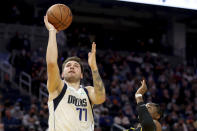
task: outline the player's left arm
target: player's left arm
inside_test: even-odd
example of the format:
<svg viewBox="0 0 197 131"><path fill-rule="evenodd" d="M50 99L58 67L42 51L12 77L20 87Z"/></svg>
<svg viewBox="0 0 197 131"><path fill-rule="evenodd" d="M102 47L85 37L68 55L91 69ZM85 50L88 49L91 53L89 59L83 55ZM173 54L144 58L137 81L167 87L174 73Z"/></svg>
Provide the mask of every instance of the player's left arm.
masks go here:
<svg viewBox="0 0 197 131"><path fill-rule="evenodd" d="M106 97L105 88L102 80L100 76L96 62L96 46L95 42L93 42L91 52L89 52L88 57L88 63L91 69L93 78L93 83L94 87L89 86L87 87L86 87L88 91L90 98L90 99L92 102L92 104L101 104L105 101Z"/></svg>

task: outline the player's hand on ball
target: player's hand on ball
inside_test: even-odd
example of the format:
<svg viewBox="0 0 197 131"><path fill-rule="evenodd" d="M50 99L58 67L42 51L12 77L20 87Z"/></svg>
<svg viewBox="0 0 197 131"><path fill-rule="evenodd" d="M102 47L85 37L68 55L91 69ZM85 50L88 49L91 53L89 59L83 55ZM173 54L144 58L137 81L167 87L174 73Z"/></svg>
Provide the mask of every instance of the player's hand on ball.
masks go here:
<svg viewBox="0 0 197 131"><path fill-rule="evenodd" d="M147 86L145 80L144 80L142 81L141 82L141 87L137 90L136 94L139 94L144 95L145 94L147 90Z"/></svg>
<svg viewBox="0 0 197 131"><path fill-rule="evenodd" d="M91 52L88 53L88 63L91 69L93 70L97 70L96 57L96 46L95 42L93 42Z"/></svg>
<svg viewBox="0 0 197 131"><path fill-rule="evenodd" d="M48 22L48 20L47 16L44 16L44 21L45 25L48 30L49 31L53 30L57 32L57 31L53 25Z"/></svg>

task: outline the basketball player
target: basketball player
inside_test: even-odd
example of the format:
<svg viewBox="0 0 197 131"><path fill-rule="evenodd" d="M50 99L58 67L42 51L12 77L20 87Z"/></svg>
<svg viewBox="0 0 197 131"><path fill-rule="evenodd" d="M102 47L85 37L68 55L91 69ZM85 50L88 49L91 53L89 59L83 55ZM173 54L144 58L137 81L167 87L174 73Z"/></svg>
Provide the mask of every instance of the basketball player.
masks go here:
<svg viewBox="0 0 197 131"><path fill-rule="evenodd" d="M143 96L146 92L147 91L147 87L145 81L144 79L141 83L142 84L140 88L137 91L135 95L135 97L137 104L137 111L139 115L139 119L140 123L138 126L138 128L131 128L126 131L162 131L161 129L161 125L158 120L159 120L162 115L162 112L159 105L154 103L149 103L145 104L143 100Z"/></svg>
<svg viewBox="0 0 197 131"><path fill-rule="evenodd" d="M100 104L104 102L106 97L104 85L100 76L98 70L96 62L96 45L93 41L91 52L88 55L88 63L90 67L92 72L93 80L94 87L90 86L82 87L79 80L83 78L83 67L80 58L76 57L71 57L67 58L63 64L62 69L62 75L63 80L61 79L57 62L58 54L56 36L57 31L52 24L49 23L46 15L44 18L45 25L49 32L49 37L46 55L47 69L48 80L47 81L47 87L49 94L48 106L49 110L49 131L94 131L94 120L93 116L92 107L95 104Z"/></svg>

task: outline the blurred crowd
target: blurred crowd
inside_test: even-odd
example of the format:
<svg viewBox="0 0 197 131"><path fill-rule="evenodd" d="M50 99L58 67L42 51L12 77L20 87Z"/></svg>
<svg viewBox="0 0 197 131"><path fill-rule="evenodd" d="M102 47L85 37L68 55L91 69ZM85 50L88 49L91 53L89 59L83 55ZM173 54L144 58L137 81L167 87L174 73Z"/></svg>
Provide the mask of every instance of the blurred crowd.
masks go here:
<svg viewBox="0 0 197 131"><path fill-rule="evenodd" d="M22 93L19 90L12 87L10 81L5 79L6 81L4 84L0 86L0 131L45 131L48 127L48 113L47 98L42 99L40 103L37 98L32 98L32 97Z"/></svg>

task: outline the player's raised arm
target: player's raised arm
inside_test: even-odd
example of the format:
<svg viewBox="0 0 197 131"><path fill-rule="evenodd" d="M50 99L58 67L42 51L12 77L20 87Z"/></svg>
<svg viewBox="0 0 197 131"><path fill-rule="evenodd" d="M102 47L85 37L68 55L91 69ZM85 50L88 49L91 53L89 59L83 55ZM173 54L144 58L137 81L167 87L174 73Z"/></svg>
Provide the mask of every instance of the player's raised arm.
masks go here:
<svg viewBox="0 0 197 131"><path fill-rule="evenodd" d="M61 80L58 66L57 62L58 56L58 52L56 39L56 35L57 31L52 24L51 25L48 21L48 19L46 15L44 18L45 25L49 32L49 36L47 50L46 54L47 70L48 79L47 82L47 86L49 94L49 96L51 92L52 93L57 90L60 85L62 81Z"/></svg>
<svg viewBox="0 0 197 131"><path fill-rule="evenodd" d="M147 89L147 86L145 80L141 81L141 86L137 91L135 94L135 97L137 104L141 102L145 102L143 101L143 97L142 96L146 93Z"/></svg>
<svg viewBox="0 0 197 131"><path fill-rule="evenodd" d="M95 104L102 104L105 100L106 99L105 88L102 80L99 73L96 62L96 46L95 42L93 42L91 52L89 52L88 57L88 63L91 69L93 78L93 82L94 88L89 87L88 90L90 98L94 105Z"/></svg>

